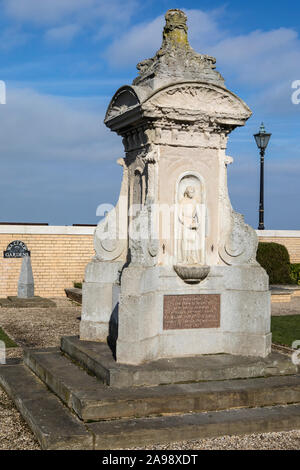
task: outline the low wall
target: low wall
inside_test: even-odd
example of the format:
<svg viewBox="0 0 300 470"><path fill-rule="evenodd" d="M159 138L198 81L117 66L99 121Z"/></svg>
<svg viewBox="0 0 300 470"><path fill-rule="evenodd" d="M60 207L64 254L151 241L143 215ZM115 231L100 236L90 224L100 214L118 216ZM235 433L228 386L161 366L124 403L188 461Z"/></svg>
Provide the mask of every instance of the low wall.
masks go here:
<svg viewBox="0 0 300 470"><path fill-rule="evenodd" d="M278 243L284 245L287 249L290 255L290 259L291 263L300 263L300 231L272 231L267 230L263 231L257 231L257 233L261 242L273 242Z"/></svg>
<svg viewBox="0 0 300 470"><path fill-rule="evenodd" d="M12 241L19 240L25 243L31 252L31 259L35 283L35 295L46 297L59 297L65 295L64 288L73 287L73 281L79 282L83 280L85 268L94 255L93 238L95 227L49 226L32 226L0 225L0 298L12 295L17 295L17 288L22 259L3 258L3 252Z"/></svg>
<svg viewBox="0 0 300 470"><path fill-rule="evenodd" d="M0 225L0 298L12 295L17 295L17 287L22 259L3 258L3 253L11 242L19 240L26 244L31 253L31 258L35 283L35 294L45 297L59 297L65 295L64 288L73 287L74 281L79 282L83 281L86 264L94 257L93 238L95 227L52 226L8 225ZM292 263L300 263L300 231L257 231L260 241L281 243L288 248Z"/></svg>

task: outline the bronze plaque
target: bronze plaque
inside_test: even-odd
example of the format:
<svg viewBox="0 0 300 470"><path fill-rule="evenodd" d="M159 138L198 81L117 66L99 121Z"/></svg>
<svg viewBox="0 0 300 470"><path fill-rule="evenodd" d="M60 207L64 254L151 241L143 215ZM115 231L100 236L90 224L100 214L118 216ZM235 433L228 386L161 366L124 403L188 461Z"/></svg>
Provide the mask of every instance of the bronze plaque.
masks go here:
<svg viewBox="0 0 300 470"><path fill-rule="evenodd" d="M164 330L185 329L220 328L220 294L192 294L190 295L168 295L164 296L164 311L163 328Z"/></svg>

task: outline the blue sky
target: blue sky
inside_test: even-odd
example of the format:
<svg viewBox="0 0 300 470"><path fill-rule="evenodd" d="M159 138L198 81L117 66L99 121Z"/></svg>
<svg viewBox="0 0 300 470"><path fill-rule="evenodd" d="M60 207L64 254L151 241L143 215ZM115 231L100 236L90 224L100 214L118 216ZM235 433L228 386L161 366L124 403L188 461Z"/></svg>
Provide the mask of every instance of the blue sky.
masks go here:
<svg viewBox="0 0 300 470"><path fill-rule="evenodd" d="M259 173L258 153L253 137L262 120L273 135L266 155L266 171L265 220L267 229L281 229L300 230L299 178L300 172L300 105L291 104L292 82L300 79L300 5L298 1L273 2L253 0L249 2L234 1L70 0L0 0L0 80L5 80L7 87L7 105L0 105L0 192L1 204L0 221L15 222L46 222L57 225L97 223L96 208L101 203L115 203L118 197L122 171L115 161L123 155L121 139L106 129L103 123L104 113L112 95L123 84L130 83L137 74L135 67L138 61L152 56L160 46L163 16L168 8L180 8L185 10L188 16L190 42L196 51L216 56L218 69L225 78L227 87L244 99L254 112L244 129L237 129L231 134L227 154L235 158L229 170L229 187L233 208L244 214L247 222L257 228Z"/></svg>

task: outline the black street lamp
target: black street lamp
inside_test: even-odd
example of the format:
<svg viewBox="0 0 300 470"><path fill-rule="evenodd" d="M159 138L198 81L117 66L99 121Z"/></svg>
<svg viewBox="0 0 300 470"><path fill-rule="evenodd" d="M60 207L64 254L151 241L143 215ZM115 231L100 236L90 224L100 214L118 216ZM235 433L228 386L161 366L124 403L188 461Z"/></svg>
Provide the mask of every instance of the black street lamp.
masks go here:
<svg viewBox="0 0 300 470"><path fill-rule="evenodd" d="M272 134L266 132L264 124L262 123L260 128L259 133L255 134L254 137L257 145L260 151L260 194L259 217L259 225L258 230L265 230L264 223L264 161L265 151L268 145L270 138Z"/></svg>

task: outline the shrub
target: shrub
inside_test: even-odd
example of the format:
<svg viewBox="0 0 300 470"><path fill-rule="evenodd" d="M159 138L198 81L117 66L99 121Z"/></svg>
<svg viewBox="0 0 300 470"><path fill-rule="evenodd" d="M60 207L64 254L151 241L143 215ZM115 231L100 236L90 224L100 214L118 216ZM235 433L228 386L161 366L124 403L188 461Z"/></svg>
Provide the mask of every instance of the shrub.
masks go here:
<svg viewBox="0 0 300 470"><path fill-rule="evenodd" d="M267 272L269 276L270 284L294 284L296 283L295 279L291 276L290 263L290 259L289 254L285 246L276 243L272 243L260 242L258 246L257 256L257 260L260 264Z"/></svg>
<svg viewBox="0 0 300 470"><path fill-rule="evenodd" d="M74 282L73 284L74 288L77 288L82 289L82 282Z"/></svg>
<svg viewBox="0 0 300 470"><path fill-rule="evenodd" d="M300 265L299 263L297 264L291 264L290 267L291 276L296 283L300 285Z"/></svg>

